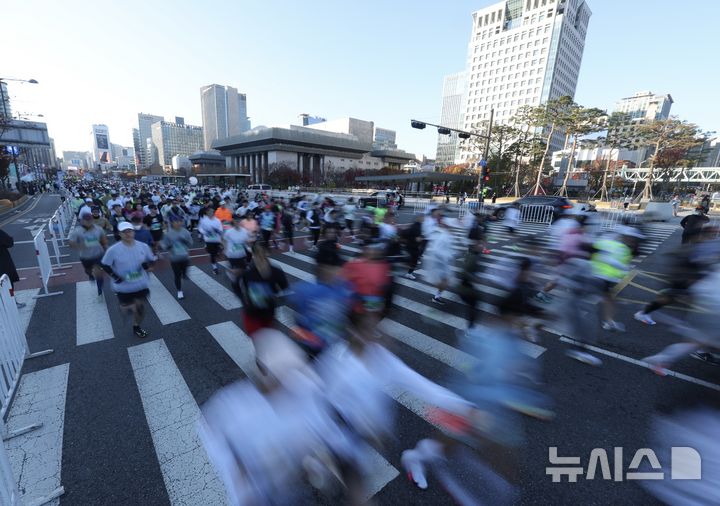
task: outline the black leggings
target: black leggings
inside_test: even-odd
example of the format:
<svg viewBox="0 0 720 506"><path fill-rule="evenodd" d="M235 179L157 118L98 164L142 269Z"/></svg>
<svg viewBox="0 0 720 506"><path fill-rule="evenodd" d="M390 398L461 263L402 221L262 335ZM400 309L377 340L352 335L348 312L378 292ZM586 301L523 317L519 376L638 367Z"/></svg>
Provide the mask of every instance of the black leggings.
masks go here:
<svg viewBox="0 0 720 506"><path fill-rule="evenodd" d="M320 229L318 228L311 228L310 230L313 240L313 245L317 245L320 235Z"/></svg>
<svg viewBox="0 0 720 506"><path fill-rule="evenodd" d="M188 265L188 260L186 259L184 260L172 261L171 266L174 276L174 283L177 291L181 291L182 282L182 278L186 277L186 273Z"/></svg>
<svg viewBox="0 0 720 506"><path fill-rule="evenodd" d="M206 251L209 253L211 262L214 265L217 261L217 257L220 251L221 247L221 243L206 243Z"/></svg>

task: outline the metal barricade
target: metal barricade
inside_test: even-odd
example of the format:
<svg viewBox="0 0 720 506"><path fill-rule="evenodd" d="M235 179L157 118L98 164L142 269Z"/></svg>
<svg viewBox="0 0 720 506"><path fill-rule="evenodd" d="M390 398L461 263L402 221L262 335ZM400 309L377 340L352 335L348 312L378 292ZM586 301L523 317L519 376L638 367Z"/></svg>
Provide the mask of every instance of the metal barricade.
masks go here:
<svg viewBox="0 0 720 506"><path fill-rule="evenodd" d="M627 211L620 209L619 210L604 212L602 213L603 217L602 219L601 228L607 230L611 230L620 225L636 225L638 222L638 213L635 211Z"/></svg>
<svg viewBox="0 0 720 506"><path fill-rule="evenodd" d="M545 205L521 205L520 210L520 221L524 223L533 223L551 225L554 218L554 207Z"/></svg>
<svg viewBox="0 0 720 506"><path fill-rule="evenodd" d="M60 259L69 256L68 254L61 254L60 250L60 246L65 246L64 239L65 234L61 219L56 212L50 219L48 223L48 231L49 229L56 264L55 269L68 269L72 267L68 265L63 266Z"/></svg>
<svg viewBox="0 0 720 506"><path fill-rule="evenodd" d="M19 436L41 427L43 423L35 423L7 432L3 423L8 411L20 379L23 365L25 360L52 353L52 349L30 354L26 338L20 322L20 318L12 289L11 281L7 275L1 275L0 280L0 432L3 440ZM11 464L4 445L0 441L0 504L16 506L23 503ZM49 495L32 502L36 504L42 504L58 497L64 492L63 487L59 487Z"/></svg>
<svg viewBox="0 0 720 506"><path fill-rule="evenodd" d="M429 207L433 204L433 199L424 200L426 199L419 199L419 198L415 200L413 208L414 213L418 214L419 213L425 213Z"/></svg>
<svg viewBox="0 0 720 506"><path fill-rule="evenodd" d="M485 208L485 202L466 202L459 205L458 208L458 218L462 219L470 213L484 212Z"/></svg>
<svg viewBox="0 0 720 506"><path fill-rule="evenodd" d="M56 295L60 295L64 291L53 292L49 292L47 284L51 277L64 276L65 273L54 274L50 257L45 238L45 226L44 224L36 234L33 239L41 278L43 284L44 292L45 293L36 295L36 298Z"/></svg>

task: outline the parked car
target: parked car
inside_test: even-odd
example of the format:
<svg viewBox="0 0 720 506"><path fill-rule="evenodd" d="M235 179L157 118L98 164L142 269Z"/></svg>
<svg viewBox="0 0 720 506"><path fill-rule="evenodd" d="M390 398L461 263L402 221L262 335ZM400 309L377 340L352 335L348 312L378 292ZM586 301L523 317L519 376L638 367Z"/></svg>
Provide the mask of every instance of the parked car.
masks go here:
<svg viewBox="0 0 720 506"><path fill-rule="evenodd" d="M271 191L272 189L271 185L267 184L252 184L247 187L248 192L249 191L263 191L261 192Z"/></svg>
<svg viewBox="0 0 720 506"><path fill-rule="evenodd" d="M399 192L389 191L375 191L366 196L358 198L358 207L363 208L368 206L375 207L387 207L388 197L393 197L397 203L399 200L399 206L402 207L404 200L403 196Z"/></svg>
<svg viewBox="0 0 720 506"><path fill-rule="evenodd" d="M518 204L522 206L530 205L537 206L553 206L553 220L557 219L562 213L569 209L573 208L573 205L566 197L554 196L536 195L538 196L529 196L523 197L511 203L498 205L493 212L493 216L500 220L504 219L506 210L510 206L514 204Z"/></svg>

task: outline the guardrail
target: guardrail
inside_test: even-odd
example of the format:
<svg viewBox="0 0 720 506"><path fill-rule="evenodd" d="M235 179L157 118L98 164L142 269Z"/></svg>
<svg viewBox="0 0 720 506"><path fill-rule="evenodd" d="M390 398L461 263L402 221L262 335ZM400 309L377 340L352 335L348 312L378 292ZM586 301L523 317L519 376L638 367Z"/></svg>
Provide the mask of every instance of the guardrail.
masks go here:
<svg viewBox="0 0 720 506"><path fill-rule="evenodd" d="M17 429L9 433L5 429L3 421L8 411L20 379L23 365L25 360L52 353L52 349L30 354L25 335L20 323L20 319L10 280L7 275L1 275L0 280L0 431L3 440L19 436L41 427L43 423L34 423ZM5 445L0 442L0 504L16 506L24 503L16 482L14 473L5 449ZM33 501L33 504L43 504L56 498L64 493L63 487L59 487L49 495Z"/></svg>
<svg viewBox="0 0 720 506"><path fill-rule="evenodd" d="M620 209L613 210L602 212L602 217L601 228L606 230L615 228L620 225L634 225L638 223L638 211L627 211Z"/></svg>
<svg viewBox="0 0 720 506"><path fill-rule="evenodd" d="M45 237L45 225L43 225L33 238L41 279L43 285L44 293L35 295L35 298L37 298L63 294L63 291L53 292L49 292L47 285L51 277L63 276L66 274L64 273L53 274L53 269Z"/></svg>
<svg viewBox="0 0 720 506"><path fill-rule="evenodd" d="M485 202L466 202L459 205L458 208L458 218L461 219L465 217L469 213L474 213L479 211L484 213L485 207Z"/></svg>
<svg viewBox="0 0 720 506"><path fill-rule="evenodd" d="M524 223L534 223L550 225L552 224L554 217L554 207L545 205L520 205L520 221Z"/></svg>

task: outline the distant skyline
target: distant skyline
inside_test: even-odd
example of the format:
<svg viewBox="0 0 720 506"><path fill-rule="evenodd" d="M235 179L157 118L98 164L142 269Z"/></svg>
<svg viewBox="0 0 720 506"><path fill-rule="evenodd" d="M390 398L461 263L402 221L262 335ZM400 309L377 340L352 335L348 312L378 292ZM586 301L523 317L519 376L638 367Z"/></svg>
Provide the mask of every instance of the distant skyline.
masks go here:
<svg viewBox="0 0 720 506"><path fill-rule="evenodd" d="M39 80L39 85L8 83L14 114L42 114L59 154L64 150L91 151L91 124L107 124L114 143L130 146L139 111L171 118L182 115L188 124L201 125L200 87L209 83L228 85L247 95L248 114L254 126L297 124L300 112L332 119L349 116L374 121L376 126L396 130L398 147L433 159L438 137L433 129L413 130L409 125L410 118L439 122L443 76L464 70L473 12L496 2L460 0L449 2L398 0L390 3L377 0L353 3L318 0L311 2L278 1L257 2L177 0L169 10L166 3L134 0L108 2L23 0L2 5L4 45L0 77ZM575 99L583 105L611 109L618 100L644 90L673 95L672 113L707 130L720 131L720 107L714 96L720 72L717 64L716 21L720 16L720 3L705 0L669 1L588 0L592 15Z"/></svg>

